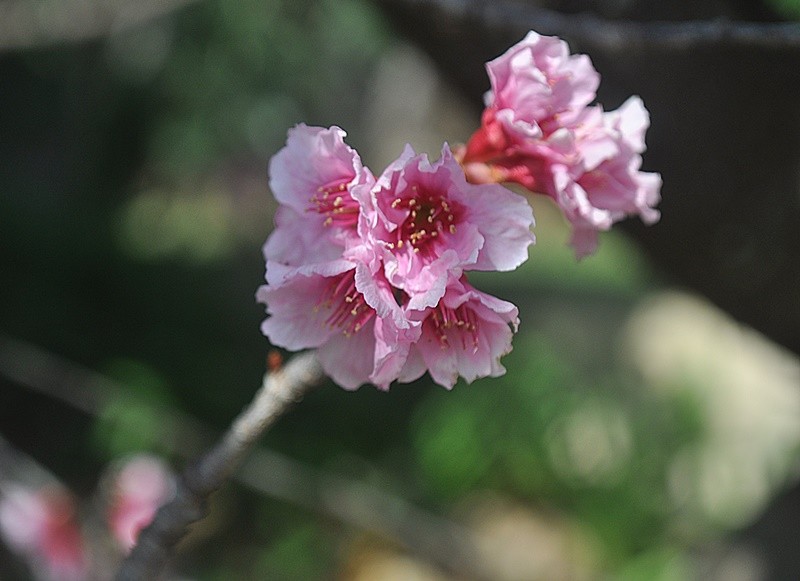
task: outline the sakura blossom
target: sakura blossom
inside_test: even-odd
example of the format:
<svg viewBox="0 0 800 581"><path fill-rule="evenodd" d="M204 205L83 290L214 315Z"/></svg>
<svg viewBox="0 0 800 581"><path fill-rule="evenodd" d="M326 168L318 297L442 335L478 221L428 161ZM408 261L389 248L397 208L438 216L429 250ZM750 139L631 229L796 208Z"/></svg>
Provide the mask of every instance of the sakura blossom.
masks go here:
<svg viewBox="0 0 800 581"><path fill-rule="evenodd" d="M593 101L601 79L587 55L571 55L567 43L556 37L547 37L531 31L525 38L502 55L486 64L492 90L485 95L486 106L496 111L496 117L515 134L519 133L532 137L550 134L562 127L574 124L584 108Z"/></svg>
<svg viewBox="0 0 800 581"><path fill-rule="evenodd" d="M386 357L403 350L403 342L411 339L414 333L394 298L393 291L387 282L371 271L366 264L342 259L325 263L308 265L285 274L280 284L270 284L260 287L256 299L267 305L268 318L262 325L262 331L273 344L292 350L315 348L325 371L336 383L347 389L354 389L369 381L374 369L381 364L380 352ZM373 381L380 387L388 388L389 379ZM384 337L392 341L391 345L382 345Z"/></svg>
<svg viewBox="0 0 800 581"><path fill-rule="evenodd" d="M496 184L470 184L446 143L438 160L432 163L425 154L417 154L410 146L375 179L360 163L358 154L343 143L343 131L300 126L289 133L289 143L270 164L273 189L283 192L274 230L266 244L267 284L258 289L257 300L266 305L268 316L261 329L273 344L290 350L315 349L326 373L340 386L352 390L367 382L387 390L393 381L406 382L419 378L428 368L435 382L451 388L459 375L469 380L503 373L498 359L510 350L510 340L517 323L515 307L466 286L465 270L512 270L527 259L527 250L532 241L533 212L525 199ZM343 201L320 212L317 195L325 180L332 180ZM452 356L422 356L418 342L431 343L435 335L437 351L451 343L456 346ZM293 229L302 228L298 219L301 206L309 216L307 230L315 232L307 246ZM289 247L302 249L290 256ZM288 211L294 212L292 219L285 219Z"/></svg>
<svg viewBox="0 0 800 581"><path fill-rule="evenodd" d="M630 97L618 110L604 113L599 107L592 109L586 117L595 117L576 132L579 147L582 153L580 161L570 165L553 164L556 201L573 227L571 243L580 258L592 253L597 249L598 231L610 229L614 223L630 215L639 215L644 223L653 224L659 220L660 214L654 207L660 199L661 178L657 173L639 171L642 161L640 153L644 150L644 133L649 124L649 117L639 97Z"/></svg>
<svg viewBox="0 0 800 581"><path fill-rule="evenodd" d="M600 105L591 106L600 79L587 55L570 55L568 45L563 40L530 32L523 40L487 65L491 88L487 95L481 126L456 153L470 181L477 183L516 182L532 192L550 196L562 210L573 230L570 242L579 258L597 250L597 232L610 229L614 222L638 214L645 223L652 224L660 218L655 207L660 199L661 178L658 174L641 171L641 154L645 150L644 135L649 125L649 116L640 98L632 97L616 111L604 112Z"/></svg>
<svg viewBox="0 0 800 581"><path fill-rule="evenodd" d="M498 185L475 185L468 182L446 143L439 159L432 164L425 154L417 155L409 145L399 158L386 169L374 185L372 198L378 218L371 234L374 241L383 251L384 270L389 281L410 296L409 308L416 309L434 306L442 296L448 279L464 270L483 270L504 271L513 270L527 259L527 248L535 240L530 230L533 223L532 210L525 199Z"/></svg>
<svg viewBox="0 0 800 581"><path fill-rule="evenodd" d="M357 236L359 205L351 193L354 187L363 184L371 185L375 178L362 164L358 153L343 141L347 134L339 127L321 128L301 124L289 131L287 143L270 161L270 188L280 205L276 218L276 235L270 237L264 248L265 257L272 263L299 266L312 261L324 261L338 258L349 240Z"/></svg>
<svg viewBox="0 0 800 581"><path fill-rule="evenodd" d="M480 377L495 377L505 374L505 369L500 362L501 357L511 351L511 339L519 324L517 308L512 304L476 290L463 278L451 281L442 300L435 306L415 315L422 324L422 333L419 341L414 344L403 371L403 377L418 377L427 369L437 383L449 389L453 387L460 375L468 382Z"/></svg>

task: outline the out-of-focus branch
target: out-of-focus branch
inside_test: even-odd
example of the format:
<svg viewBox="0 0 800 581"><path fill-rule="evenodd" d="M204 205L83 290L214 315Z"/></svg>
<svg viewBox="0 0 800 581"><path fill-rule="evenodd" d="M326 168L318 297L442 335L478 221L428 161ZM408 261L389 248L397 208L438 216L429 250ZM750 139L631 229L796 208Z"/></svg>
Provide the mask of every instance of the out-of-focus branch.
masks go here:
<svg viewBox="0 0 800 581"><path fill-rule="evenodd" d="M485 572L486 565L477 548L476 541L468 529L450 520L423 510L409 502L375 486L318 470L273 451L256 447L231 477L247 487L271 498L279 499L381 537L399 545L443 569L470 579L489 579L493 576ZM123 386L104 376L32 345L0 335L0 375L28 388L51 397L91 415L101 415L108 404L127 397ZM169 451L187 459L196 456L212 439L213 431L192 417L173 410L158 409L167 428L162 442Z"/></svg>
<svg viewBox="0 0 800 581"><path fill-rule="evenodd" d="M687 50L698 46L731 45L777 48L800 47L800 24L790 22L744 22L721 19L704 21L664 22L651 22L624 20L614 21L587 13L567 14L539 7L532 3L517 0L376 0L379 4L389 7L396 6L405 10L414 10L422 13L439 12L449 16L474 20L489 28L503 27L509 23L545 34L565 37L575 42L611 51L630 50L643 46L679 50Z"/></svg>
<svg viewBox="0 0 800 581"><path fill-rule="evenodd" d="M49 0L44 2L36 0L0 0L0 50L20 49L89 40L109 35L150 21L193 3L198 0L141 0L137 2L122 0Z"/></svg>
<svg viewBox="0 0 800 581"><path fill-rule="evenodd" d="M148 580L156 578L171 555L175 545L186 535L188 526L206 516L208 497L226 482L258 439L290 406L324 378L324 373L314 353L310 352L295 357L284 367L265 375L264 381L255 398L236 419L218 444L196 462L185 470L179 482L175 497L158 511L152 523L140 533L137 544L123 563L116 577L118 581Z"/></svg>
<svg viewBox="0 0 800 581"><path fill-rule="evenodd" d="M4 482L9 481L19 482L32 488L37 488L49 485L63 486L56 477L28 455L15 448L0 434L0 496L2 496Z"/></svg>

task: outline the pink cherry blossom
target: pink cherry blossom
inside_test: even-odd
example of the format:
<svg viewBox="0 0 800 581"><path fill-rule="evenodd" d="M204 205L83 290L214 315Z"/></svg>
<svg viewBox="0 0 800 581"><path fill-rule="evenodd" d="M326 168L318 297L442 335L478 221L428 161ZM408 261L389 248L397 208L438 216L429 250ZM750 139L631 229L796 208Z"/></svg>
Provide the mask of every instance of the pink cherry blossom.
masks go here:
<svg viewBox="0 0 800 581"><path fill-rule="evenodd" d="M502 55L486 64L492 89L486 96L486 105L496 112L496 116L512 134L520 133L534 138L551 133L559 127L573 123L584 107L593 101L600 79L587 55L570 55L567 43L556 37L542 36L531 30L525 38Z"/></svg>
<svg viewBox="0 0 800 581"><path fill-rule="evenodd" d="M535 240L530 230L533 223L532 211L524 198L494 184L478 185L467 182L463 171L445 143L440 159L431 164L426 154L417 155L409 145L400 157L385 170L372 189L371 203L375 208L375 225L370 234L374 243L382 248L386 276L390 283L410 295L410 308L417 309L435 305L442 296L449 278L460 276L461 270L512 270L527 259L527 247Z"/></svg>
<svg viewBox="0 0 800 581"><path fill-rule="evenodd" d="M570 55L566 43L554 37L544 37L532 32L508 52L487 64L492 88L487 95L481 128L456 153L470 181L477 183L517 182L532 192L550 196L561 208L573 228L571 243L579 258L596 251L598 231L607 230L616 222L628 216L638 215L648 224L658 221L659 213L654 208L660 198L661 179L657 174L640 171L645 132L650 123L647 112L638 96L631 98L616 111L604 113L600 106L587 106L594 98L599 78L586 55Z"/></svg>
<svg viewBox="0 0 800 581"><path fill-rule="evenodd" d="M8 545L28 561L37 580L44 581L79 581L88 578L88 561L81 532L76 519L76 509L72 497L65 491L55 488L46 488L35 490L15 484L9 484L3 487L0 503L0 533Z"/></svg>
<svg viewBox="0 0 800 581"><path fill-rule="evenodd" d="M367 382L387 390L393 381L410 382L429 369L434 381L451 388L460 374L470 381L478 377L498 375L504 370L497 360L510 349L511 326L516 326L516 307L478 292L461 281L464 270L513 270L527 258L527 248L532 242L533 212L525 199L496 184L470 184L445 143L440 159L432 163L426 155L417 155L410 146L376 180L361 164L357 153L343 143L343 131L300 126L290 133L289 142L270 164L273 188L280 203L274 230L265 247L268 282L257 291L257 300L265 304L268 316L261 328L272 344L290 350L315 349L326 373L340 386L352 390ZM435 341L436 354L425 353Z"/></svg>
<svg viewBox="0 0 800 581"><path fill-rule="evenodd" d="M372 174L362 164L358 153L344 142L345 132L336 126L328 129L301 124L289 131L287 143L270 161L270 189L281 205L276 215L276 235L270 238L264 248L265 257L274 263L297 266L313 261L322 262L338 258L349 240L357 236L359 205L350 192L355 186L375 182Z"/></svg>
<svg viewBox="0 0 800 581"><path fill-rule="evenodd" d="M307 265L284 275L280 284L270 284L260 287L256 299L267 305L268 318L262 325L262 331L273 344L291 350L317 348L320 361L327 374L342 387L353 390L370 381L374 370L384 364L402 349L402 344L412 338L413 332L396 302L392 289L379 273L372 272L367 264L341 259L336 261ZM372 381L385 389L393 378Z"/></svg>
<svg viewBox="0 0 800 581"><path fill-rule="evenodd" d="M514 305L476 290L463 278L451 281L441 301L435 306L409 316L422 322L422 330L420 340L412 345L411 352L400 376L402 380L409 381L418 377L427 369L434 381L450 389L461 375L468 383L480 377L496 377L505 373L505 369L500 363L500 358L511 351L511 339L518 326L518 310Z"/></svg>
<svg viewBox="0 0 800 581"><path fill-rule="evenodd" d="M167 466L159 458L142 455L128 460L116 474L113 480L110 503L107 515L111 532L123 551L128 552L135 544L140 531L152 521L159 507L167 501L174 494L175 486L174 478Z"/></svg>
<svg viewBox="0 0 800 581"><path fill-rule="evenodd" d="M640 171L644 129L649 125L648 114L639 97L631 97L617 111L602 113L599 107L594 111L596 124L586 124L577 131L577 147L583 155L572 165L553 165L554 197L573 227L571 242L579 258L593 253L597 246L597 232L611 228L614 223L630 215L639 215L647 225L657 222L661 214L653 207L660 201L661 178L658 174Z"/></svg>

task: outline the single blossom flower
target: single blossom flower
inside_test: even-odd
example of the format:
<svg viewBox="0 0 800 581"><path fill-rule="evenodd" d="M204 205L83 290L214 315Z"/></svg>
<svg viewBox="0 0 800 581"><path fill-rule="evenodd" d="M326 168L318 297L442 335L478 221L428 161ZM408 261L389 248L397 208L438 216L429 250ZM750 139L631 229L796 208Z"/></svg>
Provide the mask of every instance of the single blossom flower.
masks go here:
<svg viewBox="0 0 800 581"><path fill-rule="evenodd" d="M544 140L564 127L573 125L581 116L585 107L595 98L595 92L599 84L599 76L587 55L570 55L567 43L556 37L546 37L531 31L523 40L486 65L492 88L485 95L486 108L482 117L482 124L469 141L463 154L466 163L496 162L503 165L509 156L528 151L535 154L539 143L532 140ZM555 142L560 145L557 135Z"/></svg>
<svg viewBox="0 0 800 581"><path fill-rule="evenodd" d="M408 317L421 321L422 329L420 340L413 344L401 376L405 382L420 377L427 368L435 382L450 389L461 375L468 383L480 377L495 377L505 374L505 369L500 362L500 358L510 352L512 337L518 326L518 309L512 304L476 290L463 278L451 281L441 301L435 306L416 313L410 313Z"/></svg>
<svg viewBox="0 0 800 581"><path fill-rule="evenodd" d="M556 37L542 36L531 30L525 38L502 55L486 65L492 89L485 97L487 107L495 111L497 119L514 134L520 133L533 137L549 134L561 127L573 124L586 106L594 100L600 78L587 55L571 55L567 43Z"/></svg>
<svg viewBox="0 0 800 581"><path fill-rule="evenodd" d="M381 251L386 277L392 285L409 295L410 308L419 309L436 305L444 293L448 280L466 270L512 270L527 259L527 248L535 240L530 230L533 223L532 211L526 200L501 186L493 184L476 185L467 182L463 171L445 143L440 159L431 164L426 154L417 155L409 145L400 157L385 170L371 190L369 199L362 193L357 195L364 203L364 214L371 219L367 243L376 245Z"/></svg>
<svg viewBox="0 0 800 581"><path fill-rule="evenodd" d="M619 110L605 113L600 106L589 106L599 82L599 76L586 55L570 55L567 44L558 38L541 36L531 31L519 44L486 65L492 86L487 96L481 127L456 154L471 182L479 183L516 182L532 192L549 196L558 204L573 227L571 243L579 257L592 253L597 247L597 232L630 215L638 215L648 224L660 218L654 207L659 201L660 175L640 171L645 132L650 119L640 99L631 97Z"/></svg>
<svg viewBox="0 0 800 581"><path fill-rule="evenodd" d="M15 484L5 484L0 499L0 534L11 549L18 553L27 560L36 579L40 581L81 581L88 578L89 566L81 532L76 517L75 503L67 492L54 488L46 488L35 490Z"/></svg>
<svg viewBox="0 0 800 581"><path fill-rule="evenodd" d="M384 365L391 359L407 351L407 345L417 332L413 330L396 302L394 291L379 272L373 272L367 263L341 259L324 263L311 264L284 274L280 284L268 284L258 289L257 300L267 305L268 317L262 325L262 331L272 344L291 350L316 348L321 363L327 374L338 384L347 389L355 389L371 380L374 371ZM380 387L386 389L394 377L373 380Z"/></svg>
<svg viewBox="0 0 800 581"><path fill-rule="evenodd" d="M573 164L553 164L554 197L572 226L571 244L580 258L592 253L597 249L599 231L608 230L614 223L631 215L638 215L648 225L658 221L660 214L654 207L660 200L661 179L659 174L640 171L641 161L640 153L644 150L644 132L649 124L647 111L638 97L630 97L618 110L604 113L599 107L592 111L593 123L588 122L576 133L577 147L583 154Z"/></svg>
<svg viewBox="0 0 800 581"><path fill-rule="evenodd" d="M269 169L271 190L281 205L276 214L276 235L271 236L264 248L265 258L277 264L298 266L313 262L322 262L339 258L348 241L358 237L357 231L359 204L350 193L355 186L374 183L372 173L363 166L358 153L344 142L345 132L338 127L322 128L301 124L289 131L287 143L271 160Z"/></svg>

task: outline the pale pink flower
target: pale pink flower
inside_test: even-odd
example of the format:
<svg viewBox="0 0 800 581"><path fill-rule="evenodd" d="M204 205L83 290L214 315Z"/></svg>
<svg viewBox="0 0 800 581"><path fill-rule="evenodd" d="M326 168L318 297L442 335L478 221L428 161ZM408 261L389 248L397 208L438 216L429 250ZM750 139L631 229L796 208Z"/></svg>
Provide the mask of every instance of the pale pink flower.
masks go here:
<svg viewBox="0 0 800 581"><path fill-rule="evenodd" d="M421 322L422 330L420 339L412 345L407 361L400 375L401 381L410 381L422 375L426 369L437 383L449 389L453 387L460 375L469 383L478 378L500 376L506 372L499 359L510 352L512 337L518 326L518 309L512 304L476 290L463 278L459 280L451 280L441 301L435 306L416 313L409 313L409 317Z"/></svg>
<svg viewBox="0 0 800 581"><path fill-rule="evenodd" d="M659 174L640 171L641 161L640 153L644 148L644 132L649 124L647 111L638 97L631 97L618 110L605 113L598 107L591 113L595 123L587 122L576 132L576 147L582 155L571 164L553 165L554 185L553 195L573 228L571 243L580 258L596 251L598 231L609 230L614 223L631 215L639 215L646 224L656 223L661 215L654 207L660 200L661 179Z"/></svg>
<svg viewBox="0 0 800 581"><path fill-rule="evenodd" d="M390 283L410 296L409 308L418 309L436 305L444 293L448 279L458 277L463 270L512 270L527 259L527 248L535 240L530 230L533 223L532 211L526 200L503 187L494 184L476 185L467 182L463 171L445 143L440 159L431 164L426 154L416 155L410 145L378 178L364 211L374 223L369 231L370 242L381 248L386 277Z"/></svg>
<svg viewBox="0 0 800 581"><path fill-rule="evenodd" d="M566 43L556 37L544 37L532 32L508 52L487 64L492 88L487 95L481 127L456 154L470 180L475 183L517 182L532 192L550 196L559 206L573 227L571 243L580 258L596 250L598 230L608 230L616 221L637 214L648 224L658 220L660 214L653 208L659 201L660 175L640 171L645 132L649 125L649 115L638 97L631 98L617 111L604 113L600 106L587 106L594 98L599 76L586 55L570 55Z"/></svg>
<svg viewBox="0 0 800 581"><path fill-rule="evenodd" d="M36 579L42 581L80 581L87 578L89 573L88 562L81 532L76 519L76 507L71 495L61 489L49 488L34 490L18 485L4 485L0 502L0 533L10 548L24 557L30 565Z"/></svg>
<svg viewBox="0 0 800 581"><path fill-rule="evenodd" d="M141 530L151 523L157 510L174 495L175 489L174 477L168 467L159 458L143 455L128 460L115 475L112 484L110 504L107 514L109 526L114 537L124 552L130 551L135 544Z"/></svg>
<svg viewBox="0 0 800 581"><path fill-rule="evenodd" d="M268 284L258 289L257 300L267 305L268 316L261 328L272 344L291 350L316 348L321 363L327 374L338 384L347 389L354 389L370 381L385 389L394 377L371 380L372 373L408 349L402 345L414 339L414 333L397 303L392 289L380 272L373 272L366 263L342 259L325 263L311 264L282 275L280 284Z"/></svg>
<svg viewBox="0 0 800 581"><path fill-rule="evenodd" d="M503 181L516 181L535 191L539 188L536 180L537 168L526 167L525 158L515 159L527 153L538 157L541 140L547 141L549 136L563 127L571 125L581 116L584 109L595 97L600 78L587 55L570 55L567 43L556 37L546 37L531 31L523 40L486 65L492 88L485 95L486 108L483 114L481 127L473 134L464 150L460 152L468 174L473 179L488 170L500 171ZM502 180L496 179L477 179L478 182Z"/></svg>
<svg viewBox="0 0 800 581"><path fill-rule="evenodd" d="M498 119L513 134L519 133L534 138L550 133L562 126L572 124L587 105L593 101L600 78L587 55L571 55L567 43L559 38L542 36L531 30L524 39L512 47L507 52L486 64L492 90L486 94L486 105L495 111Z"/></svg>
<svg viewBox="0 0 800 581"><path fill-rule="evenodd" d="M357 231L359 204L351 195L351 190L356 186L364 184L370 185L375 181L369 170L363 166L358 153L344 142L345 132L338 127L324 128L301 124L289 131L286 146L270 159L270 189L281 205L276 214L276 234L270 237L264 248L264 254L268 261L296 267L311 262L322 262L339 258L348 241L358 237Z"/></svg>

